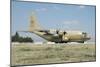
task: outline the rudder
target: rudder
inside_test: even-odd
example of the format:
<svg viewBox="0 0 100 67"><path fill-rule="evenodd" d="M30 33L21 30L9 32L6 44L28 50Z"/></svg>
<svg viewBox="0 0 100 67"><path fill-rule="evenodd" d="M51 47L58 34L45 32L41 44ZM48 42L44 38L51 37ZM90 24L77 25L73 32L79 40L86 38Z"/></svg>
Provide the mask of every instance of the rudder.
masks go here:
<svg viewBox="0 0 100 67"><path fill-rule="evenodd" d="M41 29L39 24L38 23L36 19L35 14L32 13L31 17L30 15L30 20L29 31L40 30Z"/></svg>

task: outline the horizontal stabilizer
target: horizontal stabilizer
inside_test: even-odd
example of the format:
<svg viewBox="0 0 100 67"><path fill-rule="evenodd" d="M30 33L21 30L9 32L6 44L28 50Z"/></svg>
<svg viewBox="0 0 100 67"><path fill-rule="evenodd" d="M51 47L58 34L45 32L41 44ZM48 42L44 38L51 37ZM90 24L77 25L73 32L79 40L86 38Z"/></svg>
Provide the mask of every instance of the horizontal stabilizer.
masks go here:
<svg viewBox="0 0 100 67"><path fill-rule="evenodd" d="M24 32L29 33L27 32L34 33L32 31L16 31L19 32Z"/></svg>

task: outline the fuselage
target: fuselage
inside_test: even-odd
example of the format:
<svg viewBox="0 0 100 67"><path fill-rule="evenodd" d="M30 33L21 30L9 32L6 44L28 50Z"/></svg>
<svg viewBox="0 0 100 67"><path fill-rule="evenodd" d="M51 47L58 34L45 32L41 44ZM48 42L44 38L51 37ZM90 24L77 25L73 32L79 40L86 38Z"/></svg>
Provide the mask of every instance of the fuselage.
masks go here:
<svg viewBox="0 0 100 67"><path fill-rule="evenodd" d="M76 31L67 31L53 30L35 30L32 32L39 36L47 40L52 42L61 43L74 42L84 43L84 41L86 41L90 39L90 38L87 34L86 32Z"/></svg>

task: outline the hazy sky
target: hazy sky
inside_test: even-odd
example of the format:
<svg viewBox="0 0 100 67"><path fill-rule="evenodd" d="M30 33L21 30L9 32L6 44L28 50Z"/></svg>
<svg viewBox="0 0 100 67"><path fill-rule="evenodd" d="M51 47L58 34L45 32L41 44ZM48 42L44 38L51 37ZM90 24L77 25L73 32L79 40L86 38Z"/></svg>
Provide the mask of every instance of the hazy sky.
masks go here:
<svg viewBox="0 0 100 67"><path fill-rule="evenodd" d="M91 6L77 5L60 4L48 3L41 3L31 2L27 2L13 1L12 4L12 15L11 13L12 19L12 34L15 34L16 31L21 30L28 30L28 26L29 26L30 19L29 19L33 11L35 13L37 20L40 25L46 29L58 29L73 30L79 30L87 32L91 37L93 41L95 37L95 6ZM33 36L34 38L32 39L40 40L38 39L42 40L40 38L34 35ZM28 34L24 33L25 35L26 36L30 36L28 35L32 36L32 34Z"/></svg>

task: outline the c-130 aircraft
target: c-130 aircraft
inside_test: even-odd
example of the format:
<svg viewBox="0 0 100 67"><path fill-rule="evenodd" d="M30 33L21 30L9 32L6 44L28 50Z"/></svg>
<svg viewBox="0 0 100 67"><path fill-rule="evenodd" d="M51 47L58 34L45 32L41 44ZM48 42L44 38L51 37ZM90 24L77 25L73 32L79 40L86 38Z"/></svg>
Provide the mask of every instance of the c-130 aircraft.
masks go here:
<svg viewBox="0 0 100 67"><path fill-rule="evenodd" d="M45 39L45 40L57 43L63 43L74 42L83 43L88 40L90 40L90 39L89 35L85 32L77 31L70 31L60 30L56 30L50 29L52 30L46 30L41 28L36 20L34 12L30 17L30 21L29 30L27 31L20 31L23 32L28 32L33 33Z"/></svg>

